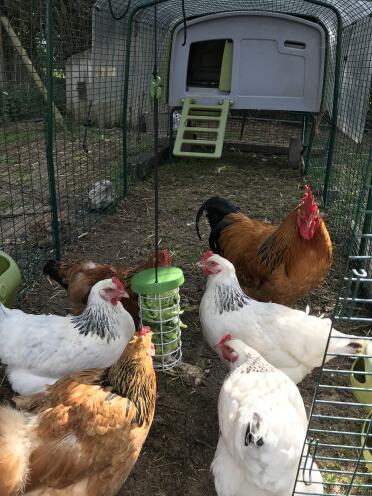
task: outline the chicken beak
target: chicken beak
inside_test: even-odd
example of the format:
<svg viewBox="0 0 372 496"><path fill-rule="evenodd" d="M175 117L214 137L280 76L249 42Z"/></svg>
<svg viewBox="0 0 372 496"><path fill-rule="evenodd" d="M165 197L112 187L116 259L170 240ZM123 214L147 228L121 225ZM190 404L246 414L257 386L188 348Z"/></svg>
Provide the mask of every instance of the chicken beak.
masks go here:
<svg viewBox="0 0 372 496"><path fill-rule="evenodd" d="M127 291L124 290L120 292L120 299L123 298L129 298L129 293L128 295Z"/></svg>

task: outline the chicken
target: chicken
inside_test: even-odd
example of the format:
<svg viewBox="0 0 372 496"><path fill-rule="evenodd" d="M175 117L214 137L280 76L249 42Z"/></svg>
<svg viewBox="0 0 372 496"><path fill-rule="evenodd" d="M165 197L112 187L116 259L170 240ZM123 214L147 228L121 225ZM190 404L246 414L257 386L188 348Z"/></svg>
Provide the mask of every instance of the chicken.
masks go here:
<svg viewBox="0 0 372 496"><path fill-rule="evenodd" d="M68 295L72 305L72 313L76 315L80 314L85 308L90 290L97 281L110 277L115 276L125 284L129 297L122 300L123 306L131 315L137 328L139 323L138 310L138 296L132 292L130 282L131 277L136 273L155 266L155 254L141 264L132 268L102 264L97 264L93 262L62 262L53 260L49 260L44 267L43 272L57 282L63 287L68 290ZM159 254L158 262L160 266L169 266L171 262L170 256L167 250L162 250Z"/></svg>
<svg viewBox="0 0 372 496"><path fill-rule="evenodd" d="M240 284L245 293L259 301L272 302L289 305L315 288L326 277L332 262L332 243L309 186L305 186L305 194L299 205L295 207L279 226L254 220L239 212L239 208L227 200L219 197L212 197L201 206L196 216L196 228L200 239L198 224L203 212L207 210L207 216L211 229L209 240L211 250L221 255L234 264Z"/></svg>
<svg viewBox="0 0 372 496"><path fill-rule="evenodd" d="M154 415L156 391L156 379L151 357L154 352L149 328L142 328L133 337L117 362L108 368L86 370L64 377L45 391L30 396L13 398L20 411L7 407L0 407L0 496L13 496L23 494L30 496L111 496L116 495L135 463L149 431Z"/></svg>
<svg viewBox="0 0 372 496"><path fill-rule="evenodd" d="M295 383L299 382L316 367L321 366L326 348L331 327L331 320L308 315L307 313L274 303L259 302L247 296L241 289L232 263L220 256L211 252L207 252L198 264L208 276L206 289L200 304L200 318L204 338L212 348L224 334L228 333L233 329L234 335L256 350L271 364L286 373ZM332 337L328 350L329 354L357 354L362 352L363 344L354 336L348 336L332 329ZM332 356L326 356L328 361Z"/></svg>
<svg viewBox="0 0 372 496"><path fill-rule="evenodd" d="M28 314L16 309L8 309L0 304L0 361L7 365L7 374L14 391L23 394L29 394L42 390L46 384L52 384L64 375L86 368L107 367L117 360L135 331L133 319L123 307L120 301L122 297L128 296L121 282L114 277L97 282L91 290L86 308L80 316L37 315Z"/></svg>
<svg viewBox="0 0 372 496"><path fill-rule="evenodd" d="M220 392L218 404L218 411L220 434L215 456L211 467L214 477L217 496L291 496L307 430L307 419L304 404L298 389L286 375L269 364L261 355L238 339L225 334L219 342L219 347L229 362L232 373L225 379ZM310 455L306 458L306 451L302 460L299 481L296 487L298 494L323 494L322 476L316 464Z"/></svg>

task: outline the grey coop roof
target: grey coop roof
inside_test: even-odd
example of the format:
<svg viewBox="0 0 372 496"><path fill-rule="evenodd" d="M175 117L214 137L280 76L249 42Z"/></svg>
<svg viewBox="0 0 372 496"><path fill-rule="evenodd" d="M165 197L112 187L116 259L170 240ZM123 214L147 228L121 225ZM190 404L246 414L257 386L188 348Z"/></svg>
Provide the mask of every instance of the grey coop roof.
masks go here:
<svg viewBox="0 0 372 496"><path fill-rule="evenodd" d="M195 1L185 0L186 16L190 18L221 12L242 11L258 11L282 13L315 18L324 26L328 34L328 54L325 74L322 109L332 115L337 38L338 29L342 27L342 54L339 83L340 87L338 126L350 137L358 143L362 137L367 112L372 75L372 1L350 0L329 0L321 3L326 3L328 7L309 0L199 0ZM154 24L154 9L149 0L97 0L93 9L93 16L97 13L100 19L107 17L106 29L112 29L111 34L125 31L125 25L131 12L138 11L135 18L142 26L147 25L151 28ZM182 22L183 18L181 0L158 0L157 19L159 29L168 35L159 40L159 56L167 52L164 43L169 42L169 36L175 26ZM120 17L126 13L121 21L114 21L110 11L110 5L115 16ZM93 38L100 39L94 35L95 29L100 29L100 22L95 22L93 30ZM138 67L142 62L138 60L131 67ZM330 7L336 8L341 22L339 24L337 14Z"/></svg>
<svg viewBox="0 0 372 496"><path fill-rule="evenodd" d="M329 22L329 18L334 18L334 14L330 14L330 9L316 4L308 0L193 0L185 0L185 4L187 16L193 17L215 12L242 10L262 10L315 16L327 25ZM344 27L369 16L372 12L372 2L359 0L329 0L324 2L332 6L337 8L341 16ZM182 18L182 6L180 0L158 0L158 21L160 25L166 28L170 27L174 23L179 22ZM111 0L111 5L115 15L119 16L128 9L128 13L138 8L150 4L149 0ZM153 10L145 9L141 15L142 20L153 24ZM104 10L108 9L108 0L97 0L95 7Z"/></svg>

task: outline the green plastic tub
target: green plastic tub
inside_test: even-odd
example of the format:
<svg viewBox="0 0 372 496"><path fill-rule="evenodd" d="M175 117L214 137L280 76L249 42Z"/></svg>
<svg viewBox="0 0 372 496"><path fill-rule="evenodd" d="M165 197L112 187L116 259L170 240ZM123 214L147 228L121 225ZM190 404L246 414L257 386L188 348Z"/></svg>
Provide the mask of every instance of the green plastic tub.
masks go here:
<svg viewBox="0 0 372 496"><path fill-rule="evenodd" d="M21 282L21 276L20 271L17 265L13 259L7 254L0 250L0 300L5 306L9 307L13 307Z"/></svg>
<svg viewBox="0 0 372 496"><path fill-rule="evenodd" d="M371 356L369 357L360 357L353 362L352 369L353 373L350 377L351 386L357 388L353 393L358 402L368 405L372 405L372 342L369 342L365 348L363 354ZM372 411L372 407L365 407Z"/></svg>

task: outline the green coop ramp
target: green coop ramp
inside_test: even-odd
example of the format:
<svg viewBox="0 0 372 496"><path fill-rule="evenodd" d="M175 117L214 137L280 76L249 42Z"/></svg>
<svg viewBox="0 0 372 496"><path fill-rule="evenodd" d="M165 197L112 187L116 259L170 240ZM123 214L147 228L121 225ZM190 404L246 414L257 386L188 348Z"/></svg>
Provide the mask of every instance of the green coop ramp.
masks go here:
<svg viewBox="0 0 372 496"><path fill-rule="evenodd" d="M223 100L220 105L203 105L194 103L190 97L184 99L181 117L178 129L173 152L174 156L209 158L221 158L230 102L228 100Z"/></svg>

